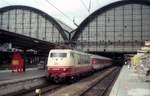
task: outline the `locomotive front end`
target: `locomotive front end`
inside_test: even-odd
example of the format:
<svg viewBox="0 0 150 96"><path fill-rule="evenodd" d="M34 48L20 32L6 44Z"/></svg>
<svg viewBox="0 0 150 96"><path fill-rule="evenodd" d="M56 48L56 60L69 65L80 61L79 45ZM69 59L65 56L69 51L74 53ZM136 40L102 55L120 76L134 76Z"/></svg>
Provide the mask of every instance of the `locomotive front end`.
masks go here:
<svg viewBox="0 0 150 96"><path fill-rule="evenodd" d="M48 69L49 78L53 80L54 81L60 81L65 79L71 75L73 70L72 69L72 64L70 62L69 56L69 52L64 50L51 50L49 54L48 61L47 65Z"/></svg>

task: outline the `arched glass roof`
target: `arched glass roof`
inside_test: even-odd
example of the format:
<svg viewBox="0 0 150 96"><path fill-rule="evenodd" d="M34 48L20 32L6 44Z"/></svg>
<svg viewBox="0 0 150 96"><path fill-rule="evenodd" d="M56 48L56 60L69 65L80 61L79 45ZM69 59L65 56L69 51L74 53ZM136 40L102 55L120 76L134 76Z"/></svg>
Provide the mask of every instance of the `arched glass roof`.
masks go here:
<svg viewBox="0 0 150 96"><path fill-rule="evenodd" d="M1 29L20 34L34 38L35 38L46 41L55 43L56 42L62 42L68 39L67 38L66 34L64 34L64 30L58 22L53 18L47 14L37 9L31 7L23 6L8 6L0 9L0 27Z"/></svg>
<svg viewBox="0 0 150 96"><path fill-rule="evenodd" d="M150 16L150 1L144 0L122 0L124 1L120 1L114 2L103 7L94 12L88 17L83 21L77 29L72 39L77 45L77 48L86 51L94 51L121 52L134 52L142 46L146 40L150 40L150 22L149 24Z"/></svg>
<svg viewBox="0 0 150 96"><path fill-rule="evenodd" d="M106 5L119 0L0 0L0 7L8 6L13 5L21 5L33 7L37 9L41 10L46 13L53 17L58 19L65 23L67 25L75 29L78 27L74 24L73 20L78 25L88 16L93 12L98 9Z"/></svg>

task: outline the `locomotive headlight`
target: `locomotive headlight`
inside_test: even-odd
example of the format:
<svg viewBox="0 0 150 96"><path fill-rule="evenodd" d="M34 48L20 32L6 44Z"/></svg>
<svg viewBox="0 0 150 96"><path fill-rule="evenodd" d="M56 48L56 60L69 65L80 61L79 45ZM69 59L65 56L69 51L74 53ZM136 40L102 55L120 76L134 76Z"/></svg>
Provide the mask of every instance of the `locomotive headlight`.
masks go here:
<svg viewBox="0 0 150 96"><path fill-rule="evenodd" d="M42 96L40 95L41 93L41 89L36 89L35 92L38 96Z"/></svg>

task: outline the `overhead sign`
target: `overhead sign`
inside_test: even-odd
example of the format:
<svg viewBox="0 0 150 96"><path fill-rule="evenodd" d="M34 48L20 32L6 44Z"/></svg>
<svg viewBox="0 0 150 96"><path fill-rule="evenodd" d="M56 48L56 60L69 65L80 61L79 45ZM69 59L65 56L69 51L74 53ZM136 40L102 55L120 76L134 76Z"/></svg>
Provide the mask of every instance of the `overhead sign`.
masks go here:
<svg viewBox="0 0 150 96"><path fill-rule="evenodd" d="M5 43L1 45L0 46L0 51L11 51L12 47L12 44L10 43Z"/></svg>

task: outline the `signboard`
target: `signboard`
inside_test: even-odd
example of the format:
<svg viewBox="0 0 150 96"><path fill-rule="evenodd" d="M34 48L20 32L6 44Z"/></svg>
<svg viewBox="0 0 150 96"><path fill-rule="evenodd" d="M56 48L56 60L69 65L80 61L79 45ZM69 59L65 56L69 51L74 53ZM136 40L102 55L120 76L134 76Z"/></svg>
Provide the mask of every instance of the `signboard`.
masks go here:
<svg viewBox="0 0 150 96"><path fill-rule="evenodd" d="M12 47L12 44L10 43L5 43L1 45L0 46L0 51L11 51Z"/></svg>

